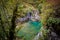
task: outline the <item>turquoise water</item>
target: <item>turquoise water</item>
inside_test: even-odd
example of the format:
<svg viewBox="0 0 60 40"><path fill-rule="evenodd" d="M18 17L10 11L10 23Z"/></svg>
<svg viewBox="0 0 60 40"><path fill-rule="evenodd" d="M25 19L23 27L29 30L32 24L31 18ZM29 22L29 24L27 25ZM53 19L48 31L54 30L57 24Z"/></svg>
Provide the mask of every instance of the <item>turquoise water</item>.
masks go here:
<svg viewBox="0 0 60 40"><path fill-rule="evenodd" d="M30 40L39 32L42 25L41 22L35 21L29 21L26 27L22 28L19 32L18 30L17 36L21 37L19 38L24 38L24 40Z"/></svg>

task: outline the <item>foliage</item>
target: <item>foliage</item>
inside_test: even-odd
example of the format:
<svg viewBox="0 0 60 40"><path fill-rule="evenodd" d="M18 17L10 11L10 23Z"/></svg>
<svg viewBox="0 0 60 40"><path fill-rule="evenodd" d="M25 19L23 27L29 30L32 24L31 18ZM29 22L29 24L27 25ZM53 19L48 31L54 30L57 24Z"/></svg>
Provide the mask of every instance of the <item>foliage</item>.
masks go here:
<svg viewBox="0 0 60 40"><path fill-rule="evenodd" d="M51 4L45 3L42 5L41 14L41 22L44 24L46 24L46 22L49 17L52 12L53 14L53 9Z"/></svg>
<svg viewBox="0 0 60 40"><path fill-rule="evenodd" d="M56 24L56 25L60 23L60 18L55 18L53 17L54 14L52 13L56 10L53 9L53 5L51 3L47 3L46 0L18 0L18 1L17 0L0 0L0 34L1 36L0 37L3 37L0 39L5 40L6 37L6 40L8 39L9 36L9 33L11 28L14 21L14 25L17 26L15 25L15 20L12 22L13 16L16 16L16 19L26 15L27 12L30 11L34 10L34 9L38 9L40 13L41 21L44 27L47 24L50 25L51 24L52 25L53 23ZM18 30L21 29L22 25L20 24L20 25L18 25L18 27L21 27L16 29L16 27L14 27L14 31L15 31L15 29ZM15 14L14 10L15 10L16 6L18 6L17 9L16 9L17 11L16 11L16 15L14 15ZM44 37L43 38L46 37L46 33L45 33L46 31L43 31L44 34ZM51 15L52 15L52 18ZM46 30L46 29L43 29ZM16 4L18 4L16 5ZM58 27L58 28L60 28ZM14 13L14 14L13 14Z"/></svg>
<svg viewBox="0 0 60 40"><path fill-rule="evenodd" d="M58 18L49 17L48 21L46 22L49 23L48 26L51 22L52 25L52 23L59 24L60 23L60 19Z"/></svg>

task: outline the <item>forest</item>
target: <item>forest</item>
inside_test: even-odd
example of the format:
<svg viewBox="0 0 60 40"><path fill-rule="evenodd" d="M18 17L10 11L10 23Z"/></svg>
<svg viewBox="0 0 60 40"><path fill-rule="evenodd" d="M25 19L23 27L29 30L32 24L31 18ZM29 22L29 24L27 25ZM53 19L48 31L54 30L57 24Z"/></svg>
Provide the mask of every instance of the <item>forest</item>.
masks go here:
<svg viewBox="0 0 60 40"><path fill-rule="evenodd" d="M0 40L60 40L60 0L0 0Z"/></svg>

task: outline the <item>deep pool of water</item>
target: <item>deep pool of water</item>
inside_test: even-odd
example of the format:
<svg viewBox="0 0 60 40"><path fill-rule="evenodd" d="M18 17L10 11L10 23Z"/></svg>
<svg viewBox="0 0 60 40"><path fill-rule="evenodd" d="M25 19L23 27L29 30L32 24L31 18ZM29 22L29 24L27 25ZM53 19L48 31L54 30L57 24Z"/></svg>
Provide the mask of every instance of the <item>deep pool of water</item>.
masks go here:
<svg viewBox="0 0 60 40"><path fill-rule="evenodd" d="M30 22L26 22L28 23L26 27L22 28L20 28L22 29L18 31L17 36L21 38L24 38L25 40L29 40L33 39L34 36L37 35L40 30L41 26L42 26L41 22L37 21L28 21Z"/></svg>

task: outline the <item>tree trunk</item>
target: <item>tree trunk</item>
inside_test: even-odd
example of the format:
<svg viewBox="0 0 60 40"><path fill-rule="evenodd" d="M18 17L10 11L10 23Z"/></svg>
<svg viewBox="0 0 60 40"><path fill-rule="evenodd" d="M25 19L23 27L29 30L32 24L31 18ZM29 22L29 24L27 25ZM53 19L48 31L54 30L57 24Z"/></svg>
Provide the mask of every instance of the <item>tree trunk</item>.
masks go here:
<svg viewBox="0 0 60 40"><path fill-rule="evenodd" d="M9 31L9 40L15 40L15 34L14 36L15 32L15 26L16 28L15 22L16 18L17 6L16 7L13 12L13 16L11 22L12 24Z"/></svg>

